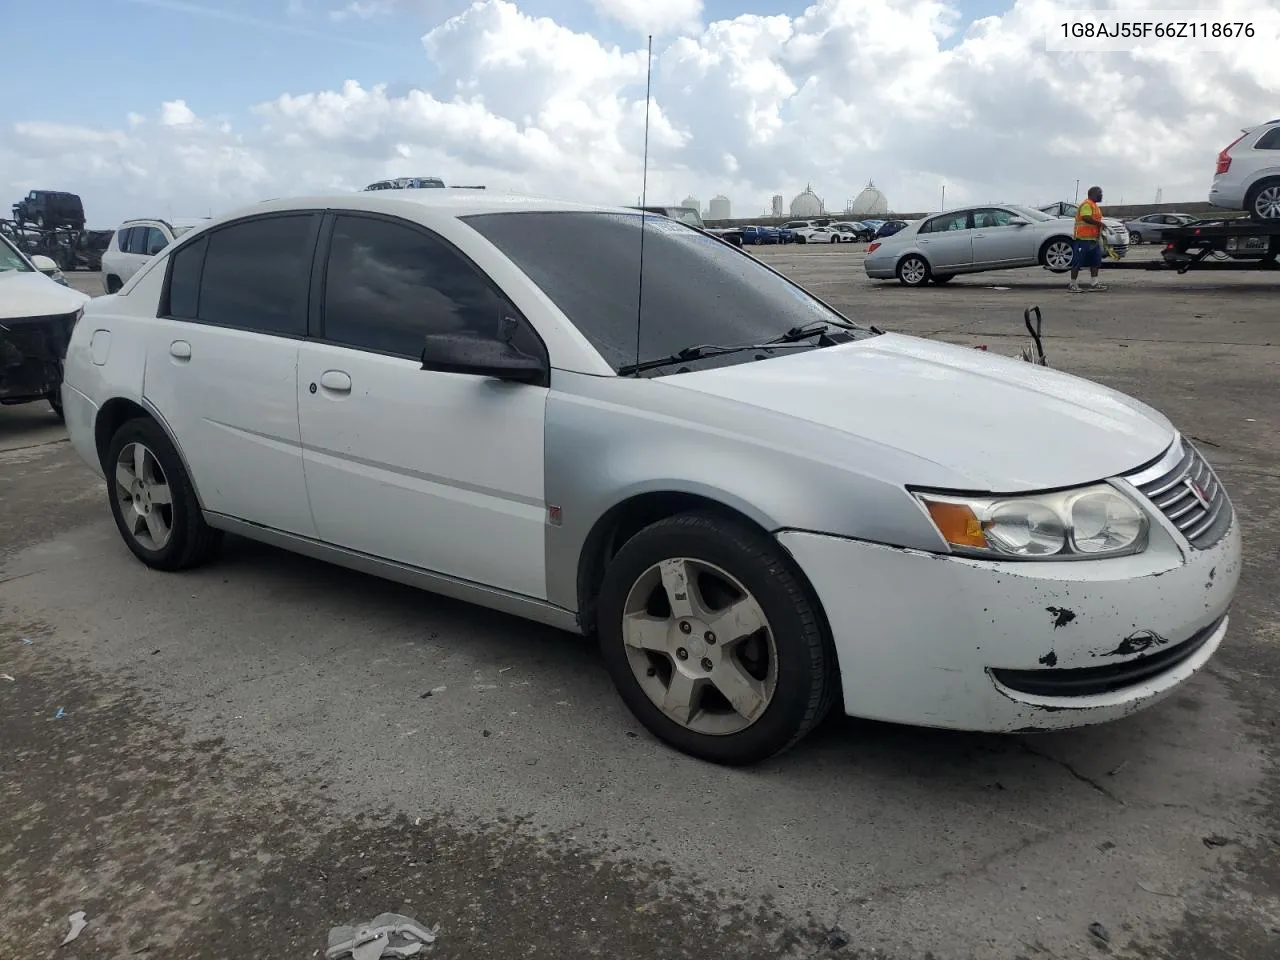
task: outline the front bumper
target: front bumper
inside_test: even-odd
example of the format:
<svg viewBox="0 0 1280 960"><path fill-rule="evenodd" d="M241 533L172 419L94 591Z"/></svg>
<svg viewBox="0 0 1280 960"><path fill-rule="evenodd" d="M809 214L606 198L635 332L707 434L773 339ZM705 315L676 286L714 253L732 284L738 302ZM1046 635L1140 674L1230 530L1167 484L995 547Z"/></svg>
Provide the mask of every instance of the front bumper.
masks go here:
<svg viewBox="0 0 1280 960"><path fill-rule="evenodd" d="M984 562L795 531L776 535L812 583L829 622L841 671L845 710L851 716L923 726L990 732L1067 728L1118 719L1158 702L1199 671L1213 655L1225 637L1228 610L1240 577L1241 541L1238 520L1210 550L1191 550L1162 525L1153 525L1151 546L1142 554L1114 559L1058 562Z"/></svg>

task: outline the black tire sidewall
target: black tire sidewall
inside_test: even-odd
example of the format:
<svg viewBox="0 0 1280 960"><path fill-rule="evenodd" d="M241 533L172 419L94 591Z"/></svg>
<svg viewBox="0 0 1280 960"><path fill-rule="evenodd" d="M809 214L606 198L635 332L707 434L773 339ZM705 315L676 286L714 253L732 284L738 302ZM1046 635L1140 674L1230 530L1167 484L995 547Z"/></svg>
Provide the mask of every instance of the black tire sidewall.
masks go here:
<svg viewBox="0 0 1280 960"><path fill-rule="evenodd" d="M188 547L195 535L197 525L203 522L190 480L176 451L165 432L153 420L139 418L128 421L120 427L110 441L103 466L108 486L108 497L112 514L122 538L131 551L146 565L163 570L177 570L183 566ZM114 478L115 466L119 455L126 444L140 442L153 453L160 465L170 490L172 509L172 534L162 550L150 550L139 543L130 533L123 517L122 507Z"/></svg>
<svg viewBox="0 0 1280 960"><path fill-rule="evenodd" d="M702 514L687 514L651 525L627 542L608 566L598 599L597 624L603 658L622 699L651 733L686 753L712 762L737 765L759 762L791 746L820 720L831 697L826 697L818 716L813 718L815 697L822 697L824 685L832 682L833 658L829 656L817 603L782 549L765 536L735 521ZM709 562L728 572L754 595L773 631L777 653L777 682L773 700L752 726L734 735L716 736L695 733L672 721L651 701L632 672L622 637L622 613L627 595L638 577L658 562L677 556Z"/></svg>

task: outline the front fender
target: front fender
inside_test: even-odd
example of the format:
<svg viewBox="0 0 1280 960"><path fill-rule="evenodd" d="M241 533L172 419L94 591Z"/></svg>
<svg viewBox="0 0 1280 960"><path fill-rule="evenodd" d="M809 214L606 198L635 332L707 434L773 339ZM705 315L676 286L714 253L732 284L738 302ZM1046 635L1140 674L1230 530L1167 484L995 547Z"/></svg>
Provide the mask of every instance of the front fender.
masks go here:
<svg viewBox="0 0 1280 960"><path fill-rule="evenodd" d="M938 466L883 446L874 448L833 430L791 417L680 389L657 379L586 376L555 371L547 408L545 443L545 487L547 503L559 520L547 526L547 593L549 601L573 610L578 609L578 563L593 527L617 505L646 493L685 493L715 501L748 517L765 530L800 529L930 551L946 549L938 533L903 485L884 479L889 476L937 476ZM855 461L873 455L876 462L858 470Z"/></svg>

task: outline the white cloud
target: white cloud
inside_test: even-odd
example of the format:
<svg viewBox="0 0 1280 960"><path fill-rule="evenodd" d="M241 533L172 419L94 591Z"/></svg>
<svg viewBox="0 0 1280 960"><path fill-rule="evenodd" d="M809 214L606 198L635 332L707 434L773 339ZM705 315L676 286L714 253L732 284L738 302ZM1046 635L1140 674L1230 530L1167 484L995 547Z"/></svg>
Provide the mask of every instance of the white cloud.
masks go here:
<svg viewBox="0 0 1280 960"><path fill-rule="evenodd" d="M702 0L591 0L602 15L632 29L649 34L663 35L674 31L698 29L703 7Z"/></svg>
<svg viewBox="0 0 1280 960"><path fill-rule="evenodd" d="M1216 153L1244 125L1273 118L1280 89L1280 61L1257 45L1232 55L1175 45L1135 54L1049 54L1044 49L1045 30L1080 0L1014 0L1006 13L968 25L943 0L817 0L799 17L742 15L655 40L648 195L655 201L726 193L740 216L758 215L775 191L790 197L808 182L837 209L871 178L903 212L935 206L943 183L949 204L998 198L1046 202L1071 194L1075 180L1102 183L1111 202L1150 200L1160 186L1167 200L1204 198ZM479 0L421 37L437 79L428 89L346 82L311 94L268 91L238 117L201 120L195 95L160 105L159 124L139 122L146 104L128 104L118 124L84 128L40 122L39 116L0 132L0 186L13 194L45 182L82 193L92 221L102 225L158 207L189 213L315 190L353 190L390 175L437 175L456 182L620 203L633 203L640 190L645 68L643 37L618 46L523 12L508 0ZM696 4L647 0L650 16L688 17ZM1272 1L1250 15L1262 33L1280 31L1280 12ZM1223 0L1196 0L1196 8L1240 8ZM612 15L624 18L632 5L616 0Z"/></svg>

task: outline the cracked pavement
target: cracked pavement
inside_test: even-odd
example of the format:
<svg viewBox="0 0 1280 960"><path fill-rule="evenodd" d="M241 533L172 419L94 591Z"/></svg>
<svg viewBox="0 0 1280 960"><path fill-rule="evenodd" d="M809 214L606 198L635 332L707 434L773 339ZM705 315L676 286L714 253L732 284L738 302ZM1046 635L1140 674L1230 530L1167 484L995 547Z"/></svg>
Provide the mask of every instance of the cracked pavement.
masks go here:
<svg viewBox="0 0 1280 960"><path fill-rule="evenodd" d="M866 281L855 250L767 249L760 254L860 321L1012 353L1022 344L1022 308L1042 305L1049 364L1108 383L1158 406L1195 438L1220 472L1245 523L1246 563L1229 639L1204 673L1167 702L1111 726L1012 738L946 733L834 718L798 749L755 770L725 770L692 761L654 742L620 705L591 646L578 638L234 539L216 564L184 575L154 574L136 562L117 537L100 483L78 462L44 406L0 408L0 674L0 795L0 957L310 957L323 954L329 927L390 910L441 928L430 957L855 957L888 960L1033 960L1107 955L1145 960L1259 960L1280 955L1280 832L1273 693L1280 673L1280 604L1274 586L1280 528L1280 283L1267 276L1117 274L1109 293L1069 298L1061 281L1035 269L959 278L945 288L908 289ZM74 943L58 947L77 909L89 922Z"/></svg>

